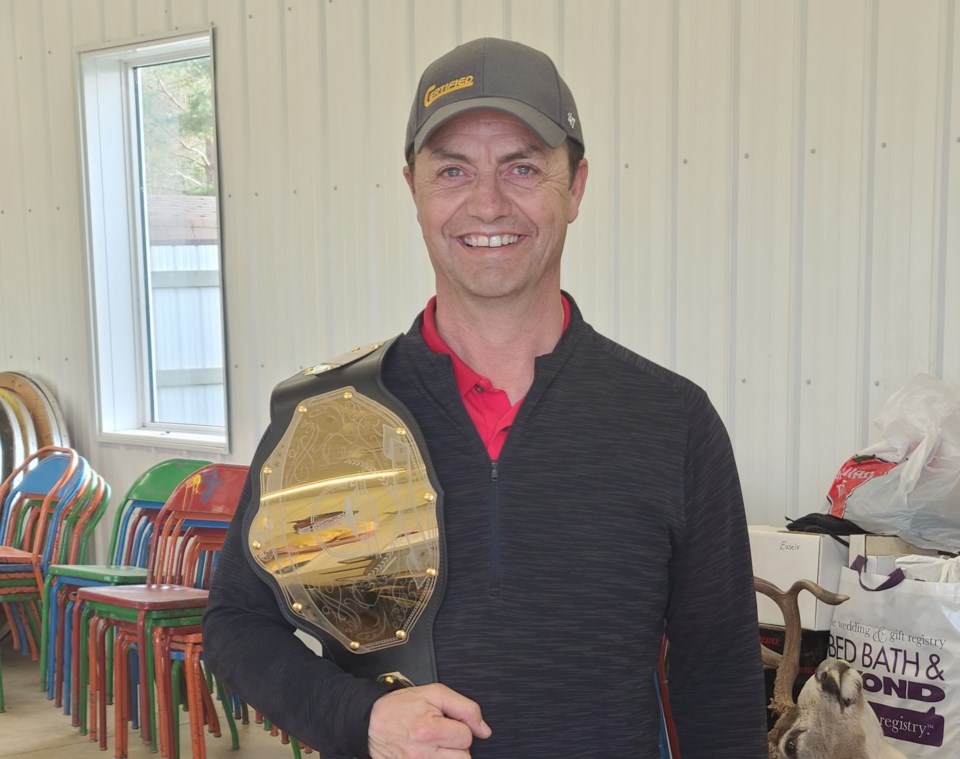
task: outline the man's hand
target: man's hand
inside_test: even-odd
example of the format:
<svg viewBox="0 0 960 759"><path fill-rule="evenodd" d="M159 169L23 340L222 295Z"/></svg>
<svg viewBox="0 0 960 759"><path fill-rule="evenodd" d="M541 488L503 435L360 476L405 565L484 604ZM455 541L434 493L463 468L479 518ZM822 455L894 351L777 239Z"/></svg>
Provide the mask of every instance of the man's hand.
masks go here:
<svg viewBox="0 0 960 759"><path fill-rule="evenodd" d="M491 735L491 728L483 721L479 705L442 684L433 684L424 686L399 689L383 696L374 703L369 724L369 748L372 759L466 759L474 737L485 739Z"/></svg>

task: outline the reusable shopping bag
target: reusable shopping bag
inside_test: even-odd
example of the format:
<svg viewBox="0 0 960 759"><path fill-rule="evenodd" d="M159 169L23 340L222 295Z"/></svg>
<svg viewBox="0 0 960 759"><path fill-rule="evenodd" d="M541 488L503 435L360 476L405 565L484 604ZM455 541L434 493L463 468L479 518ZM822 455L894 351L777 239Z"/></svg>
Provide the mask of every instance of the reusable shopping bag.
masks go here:
<svg viewBox="0 0 960 759"><path fill-rule="evenodd" d="M866 560L861 555L851 567L841 569L839 593L849 595L849 600L835 607L827 655L846 661L861 673L867 699L876 712L885 735L899 750L912 759L922 759L960 756L960 584L908 580L899 568L889 575L875 575L862 572Z"/></svg>

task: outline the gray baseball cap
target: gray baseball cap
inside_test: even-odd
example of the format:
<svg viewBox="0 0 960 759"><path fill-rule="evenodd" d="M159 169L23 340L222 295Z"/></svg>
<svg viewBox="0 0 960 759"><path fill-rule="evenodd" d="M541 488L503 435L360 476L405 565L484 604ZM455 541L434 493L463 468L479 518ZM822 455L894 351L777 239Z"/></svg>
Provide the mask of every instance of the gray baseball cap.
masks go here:
<svg viewBox="0 0 960 759"><path fill-rule="evenodd" d="M572 94L550 58L542 52L517 42L495 38L481 38L458 46L429 65L422 75L407 126L405 153L407 160L420 151L433 132L450 118L470 110L493 109L508 113L527 125L550 147L559 147L568 137L584 148L580 120Z"/></svg>

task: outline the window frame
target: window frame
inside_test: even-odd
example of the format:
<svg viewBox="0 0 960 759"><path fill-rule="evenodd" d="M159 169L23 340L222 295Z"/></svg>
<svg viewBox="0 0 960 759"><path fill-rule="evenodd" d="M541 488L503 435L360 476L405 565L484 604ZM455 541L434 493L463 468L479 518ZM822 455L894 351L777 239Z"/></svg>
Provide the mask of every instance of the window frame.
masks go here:
<svg viewBox="0 0 960 759"><path fill-rule="evenodd" d="M212 28L145 37L123 43L90 46L76 50L76 69L88 287L96 437L97 441L225 453L230 451L229 383L223 264L223 232L216 94L215 40ZM133 87L134 68L204 56L210 56L214 123L215 187L218 232L220 333L223 361L223 427L153 421L151 417L150 341L148 336L144 218L140 181L142 168L138 126L138 107Z"/></svg>

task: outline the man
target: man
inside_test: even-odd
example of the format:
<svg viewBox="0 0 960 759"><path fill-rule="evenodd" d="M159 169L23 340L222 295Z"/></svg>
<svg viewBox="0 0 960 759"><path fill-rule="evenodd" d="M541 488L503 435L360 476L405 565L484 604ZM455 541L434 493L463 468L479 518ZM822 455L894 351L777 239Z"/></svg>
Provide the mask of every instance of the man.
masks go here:
<svg viewBox="0 0 960 759"><path fill-rule="evenodd" d="M663 633L670 641L670 695L683 757L766 757L764 694L748 541L736 468L725 429L703 392L691 383L605 339L585 323L571 297L560 290L560 261L567 225L576 219L588 172L580 121L572 95L547 56L518 43L483 38L456 48L426 69L409 118L405 173L436 277L436 294L408 332L389 347L380 365L382 384L415 422L443 497L439 522L442 592L433 596L429 622L397 631L397 656L428 639L428 675L408 688L391 688L398 678L358 677L345 670L366 659L327 637L321 659L292 637L290 619L303 628L309 596L277 590L263 570L277 559L251 550L237 518L222 554L204 627L206 655L213 669L246 700L326 757L656 757L659 711L654 679ZM239 513L249 513L289 488L270 494L269 473L246 494ZM252 471L272 472L289 438L267 430L274 459L259 451ZM370 535L353 518L349 540Z"/></svg>

